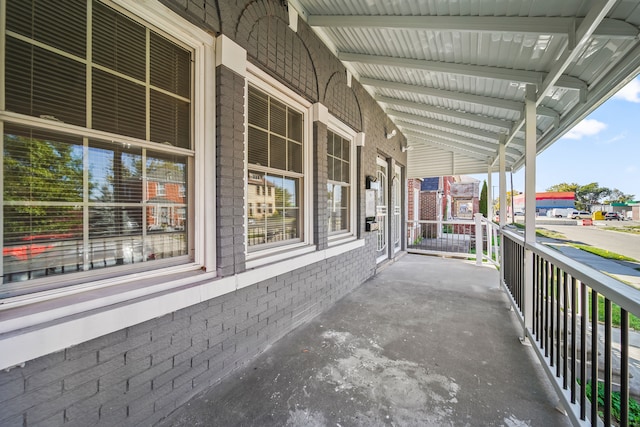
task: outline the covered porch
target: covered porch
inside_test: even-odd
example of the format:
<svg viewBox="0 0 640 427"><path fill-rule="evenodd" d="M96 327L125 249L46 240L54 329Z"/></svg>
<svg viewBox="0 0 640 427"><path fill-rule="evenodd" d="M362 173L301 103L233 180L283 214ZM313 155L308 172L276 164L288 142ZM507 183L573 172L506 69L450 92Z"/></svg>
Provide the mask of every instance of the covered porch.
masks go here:
<svg viewBox="0 0 640 427"><path fill-rule="evenodd" d="M569 419L556 410L559 401L530 347L522 346L518 338L522 331L510 306L507 294L500 285L498 270L492 267L476 265L470 261L409 254L398 259L313 321L289 334L252 362L217 386L185 404L159 425L168 426L217 425L240 426L371 426L394 425L406 426L493 425L519 426L532 425L570 426Z"/></svg>

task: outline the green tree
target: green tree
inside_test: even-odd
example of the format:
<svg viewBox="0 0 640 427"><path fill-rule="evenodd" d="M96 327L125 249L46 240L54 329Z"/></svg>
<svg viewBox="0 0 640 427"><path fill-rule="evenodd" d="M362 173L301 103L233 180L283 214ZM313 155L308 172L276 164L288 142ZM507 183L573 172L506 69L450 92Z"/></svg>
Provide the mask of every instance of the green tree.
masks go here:
<svg viewBox="0 0 640 427"><path fill-rule="evenodd" d="M549 187L546 191L561 192L575 192L575 205L578 210L588 210L590 206L600 204L607 204L615 202L625 202L633 199L634 195L626 194L617 189L610 189L606 187L600 187L596 181L585 185L580 185L576 183L562 183Z"/></svg>
<svg viewBox="0 0 640 427"><path fill-rule="evenodd" d="M487 183L488 182L484 181L480 196L479 203L479 212L485 217L487 217L488 212L487 199L487 194L488 190L487 187Z"/></svg>
<svg viewBox="0 0 640 427"><path fill-rule="evenodd" d="M634 199L635 195L631 194L626 194L617 189L613 189L605 202L605 204L617 203L624 203L635 200Z"/></svg>
<svg viewBox="0 0 640 427"><path fill-rule="evenodd" d="M47 138L7 133L4 137L3 164L4 177L3 194L5 203L3 224L6 238L19 238L29 235L52 233L63 233L77 230L82 224L81 213L74 204L82 201L83 189L83 174L82 151L77 149L76 145Z"/></svg>

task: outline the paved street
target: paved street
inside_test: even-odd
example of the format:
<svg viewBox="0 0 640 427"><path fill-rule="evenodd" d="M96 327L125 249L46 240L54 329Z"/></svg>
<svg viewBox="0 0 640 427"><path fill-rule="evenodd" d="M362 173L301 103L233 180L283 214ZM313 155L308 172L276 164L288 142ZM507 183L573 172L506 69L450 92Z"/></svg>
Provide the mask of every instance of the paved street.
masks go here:
<svg viewBox="0 0 640 427"><path fill-rule="evenodd" d="M640 225L638 222L616 221L608 222L598 221L595 226L562 225L552 225L548 224L538 225L537 227L561 233L570 241L585 244L607 250L639 260L640 260L640 235L613 231L607 231L604 227L614 227L633 224Z"/></svg>

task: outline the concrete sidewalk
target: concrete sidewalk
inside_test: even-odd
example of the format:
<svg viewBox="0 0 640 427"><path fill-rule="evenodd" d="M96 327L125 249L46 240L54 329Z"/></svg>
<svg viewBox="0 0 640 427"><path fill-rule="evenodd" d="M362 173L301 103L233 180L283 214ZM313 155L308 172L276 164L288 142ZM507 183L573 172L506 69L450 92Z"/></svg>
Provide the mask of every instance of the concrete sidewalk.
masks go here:
<svg viewBox="0 0 640 427"><path fill-rule="evenodd" d="M627 283L637 289L640 289L640 271L636 270L640 265L635 263L607 259L580 249L574 247L566 243L552 240L542 242L547 245L554 248L569 257L579 262L604 273L611 275L619 280Z"/></svg>
<svg viewBox="0 0 640 427"><path fill-rule="evenodd" d="M558 402L531 349L520 344L518 337L521 332L509 307L506 295L498 287L498 272L493 268L457 260L407 254L312 321L289 334L248 365L235 372L219 384L174 412L161 426L344 426L569 426L569 420L554 408Z"/></svg>

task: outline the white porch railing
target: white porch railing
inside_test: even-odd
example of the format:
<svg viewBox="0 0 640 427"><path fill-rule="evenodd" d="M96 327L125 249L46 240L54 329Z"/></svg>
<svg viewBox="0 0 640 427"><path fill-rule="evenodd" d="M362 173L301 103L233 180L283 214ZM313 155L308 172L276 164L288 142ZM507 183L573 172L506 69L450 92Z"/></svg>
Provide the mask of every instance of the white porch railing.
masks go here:
<svg viewBox="0 0 640 427"><path fill-rule="evenodd" d="M612 425L629 426L629 393L638 395L639 391L630 385L630 378L639 374L637 367L640 361L632 358L640 358L638 349L630 345L630 316L640 316L640 291L538 243L526 244L520 234L503 230L503 284L509 293L512 304L523 326L525 336L534 348L574 425L608 426ZM591 405L587 396L598 396L598 383L605 393L600 405ZM533 262L533 269L524 269L527 262ZM619 326L614 325L613 316L619 319ZM533 277L526 277L526 271L533 271ZM612 405L612 401L619 401L619 405ZM526 307L533 307L528 314Z"/></svg>
<svg viewBox="0 0 640 427"><path fill-rule="evenodd" d="M431 220L407 221L407 251L412 253L469 258L475 258L477 263L488 262L498 266L500 262L499 231L498 226L477 213L474 220L451 220L447 221ZM479 246L477 242L483 243Z"/></svg>

